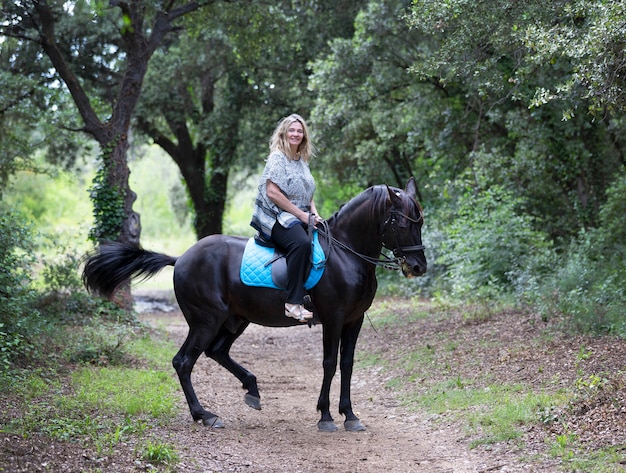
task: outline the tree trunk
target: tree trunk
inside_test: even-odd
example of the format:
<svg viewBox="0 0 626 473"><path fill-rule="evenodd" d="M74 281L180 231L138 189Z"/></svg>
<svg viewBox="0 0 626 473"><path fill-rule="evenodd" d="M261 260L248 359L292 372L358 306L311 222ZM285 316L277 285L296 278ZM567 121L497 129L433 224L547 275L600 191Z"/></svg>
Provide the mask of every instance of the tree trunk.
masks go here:
<svg viewBox="0 0 626 473"><path fill-rule="evenodd" d="M144 27L145 4L143 0L131 0L127 2L110 1L110 6L119 8L131 24L121 30L121 41L126 57L126 65L110 118L102 122L92 106L91 101L71 65L71 61L57 41L55 28L60 19L55 17L58 11L51 8L47 0L40 0L32 5L40 20L39 40L45 53L50 59L55 69L68 88L84 123L83 131L94 137L101 147L103 160L101 172L92 190L95 207L97 198L104 196L110 200L101 203L99 211L94 210L96 220L95 225L105 225L107 230L97 229L92 235L103 235L121 242L138 244L141 232L140 216L132 208L137 195L129 187L129 170L127 162L128 139L132 117L138 101L149 61L157 47L161 44L165 35L172 30L172 22L177 18L199 8L199 4L193 1L175 8L173 1L166 10L159 12L150 28ZM124 308L133 308L129 282L122 286L115 298Z"/></svg>
<svg viewBox="0 0 626 473"><path fill-rule="evenodd" d="M194 226L198 239L208 235L222 233L222 224L226 201L228 178L228 171L224 172L216 172L211 175L209 184L205 191L205 197L203 207L200 212L196 209L196 217L194 221Z"/></svg>
<svg viewBox="0 0 626 473"><path fill-rule="evenodd" d="M107 178L111 185L120 190L123 200L123 214L124 216L117 241L128 243L132 243L138 245L140 241L141 230L140 215L133 210L133 205L137 197L136 193L130 188L129 181L130 171L127 162L127 153L128 147L127 134L123 133L113 149L112 153L111 166Z"/></svg>
<svg viewBox="0 0 626 473"><path fill-rule="evenodd" d="M197 240L209 235L222 233L222 224L225 207L229 172L227 168L222 172L214 172L207 178L205 163L206 148L202 145L198 145L195 149L191 150L187 147L175 144L161 135L154 137L155 143L161 146L170 156L178 166L186 185L195 215L193 223Z"/></svg>

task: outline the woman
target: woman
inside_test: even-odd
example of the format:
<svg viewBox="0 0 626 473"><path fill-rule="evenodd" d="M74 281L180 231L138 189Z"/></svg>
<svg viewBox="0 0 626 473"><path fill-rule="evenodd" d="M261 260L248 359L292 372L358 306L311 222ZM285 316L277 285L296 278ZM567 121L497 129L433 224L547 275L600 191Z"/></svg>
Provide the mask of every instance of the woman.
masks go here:
<svg viewBox="0 0 626 473"><path fill-rule="evenodd" d="M309 161L313 153L313 147L309 139L308 128L303 118L296 114L292 114L279 122L270 139L270 153L260 180L251 224L260 234L264 238L272 242L286 253L288 278L285 308L285 315L304 323L313 318L313 314L303 306L304 284L311 253L311 242L309 238L307 226L310 222L314 224L322 221L317 212L313 198L316 187L309 168Z"/></svg>

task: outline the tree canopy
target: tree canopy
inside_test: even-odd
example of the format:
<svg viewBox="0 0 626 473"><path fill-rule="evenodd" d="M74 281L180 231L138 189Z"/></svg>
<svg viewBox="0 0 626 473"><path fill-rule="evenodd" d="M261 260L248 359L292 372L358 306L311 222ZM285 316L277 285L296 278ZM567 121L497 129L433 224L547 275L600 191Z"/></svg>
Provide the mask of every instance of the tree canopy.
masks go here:
<svg viewBox="0 0 626 473"><path fill-rule="evenodd" d="M127 156L131 123L151 56L176 27L175 22L184 15L199 8L197 2L171 2L161 8L139 0L124 2L111 1L108 5L83 1L65 2L39 0L35 2L21 1L3 4L1 34L9 38L8 63L10 73L17 76L26 76L34 83L51 90L63 89L69 93L75 106L75 113L67 113L54 103L48 104L47 110L53 114L59 111L64 121L59 125L66 130L81 131L95 139L101 149L102 166L95 179L91 194L94 205L95 226L91 236L97 241L116 239L123 241L138 241L141 231L139 215L131 208L136 197L129 186ZM47 94L49 101L55 95Z"/></svg>
<svg viewBox="0 0 626 473"><path fill-rule="evenodd" d="M177 164L182 174L195 215L195 229L198 237L221 232L229 176L232 169L249 167L256 171L267 149L267 140L275 124L280 118L296 110L306 116L314 98L307 88L309 73L308 64L326 44L324 38L351 33L354 6L348 8L340 2L312 1L308 2L276 2L272 4L253 2L242 11L241 5L214 4L186 20L184 32L156 53L153 63L159 65L150 69L137 114L137 130L163 148Z"/></svg>
<svg viewBox="0 0 626 473"><path fill-rule="evenodd" d="M467 164L452 184L446 212L438 213L455 229L462 220L466 227L462 233L448 233L441 243L456 256L443 255L441 260L452 280L464 279L470 289L493 286L502 288L493 272L489 281L477 277L488 267L493 268L499 252L491 251L489 264L478 264L480 258L466 242L470 234L474 245L488 235L499 235L494 250L507 241L514 246L505 253L516 254L521 244L527 253L535 256L533 263L526 259L524 277L509 263L510 287L536 294L563 294L561 310L599 311L594 294L606 294L607 307L624 302L613 284L623 280L623 268L620 262L609 263L604 258L622 250L609 235L616 230L605 218L617 218L612 209L618 195L623 198L624 159L622 86L624 45L624 3L603 1L560 1L547 3L533 0L495 2L452 0L441 3L426 1L414 2L407 17L410 27L423 35L419 58L410 68L418 80L433 83L447 97L454 97L473 137L458 149ZM564 255L559 262L544 257L544 238L537 234L524 244L526 231L503 235L502 200L497 213L484 207L484 196L502 195L502 190L518 204L507 216L511 229L519 216L530 218L532 229L546 235ZM468 194L475 203L473 218L467 220ZM484 211L488 221L476 224Z"/></svg>
<svg viewBox="0 0 626 473"><path fill-rule="evenodd" d="M99 144L103 170L93 185L94 212L115 225L94 235L99 239L123 229L124 238L139 238L131 234L133 193L127 185L126 151L131 144L155 143L168 153L182 174L198 237L221 231L228 187L235 176L258 172L267 153L267 140L277 120L293 111L308 117L318 151L312 165L324 210L336 208L367 185L385 183L403 186L414 175L429 218L434 280L449 288L493 287L520 292L557 267L565 271L584 265L598 269L597 277L622 282L621 268L580 254L623 254L618 204L625 196L624 65L626 12L624 1L561 0L547 3L539 0L443 0L371 0L364 3L326 0L250 2L238 1L174 1L166 3L137 0L101 2L5 2L1 22L0 123L5 152L0 162L0 181L28 163L39 146L51 163L70 163L89 140L76 138L76 130Z"/></svg>

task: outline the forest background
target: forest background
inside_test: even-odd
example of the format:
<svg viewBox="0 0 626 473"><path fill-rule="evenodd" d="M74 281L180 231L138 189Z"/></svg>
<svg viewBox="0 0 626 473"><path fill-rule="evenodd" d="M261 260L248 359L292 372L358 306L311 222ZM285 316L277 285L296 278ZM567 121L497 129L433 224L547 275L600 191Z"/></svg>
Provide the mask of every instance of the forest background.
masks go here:
<svg viewBox="0 0 626 473"><path fill-rule="evenodd" d="M178 254L203 235L218 233L252 234L248 222L256 182L266 155L269 136L279 118L296 111L308 119L318 151L311 165L318 184L316 201L325 218L367 186L384 183L401 187L414 175L426 217L424 236L430 268L425 278L404 282L381 273L382 291L398 295L520 305L539 311L543 318L563 317L565 330L624 335L626 229L622 220L626 196L626 95L626 9L623 1L596 0L402 1L393 0L227 1L17 1L3 2L0 29L0 372L10 377L16 361L32 352L56 313L84 320L116 310L86 296L79 280L80 257L101 240L139 241L147 248Z"/></svg>

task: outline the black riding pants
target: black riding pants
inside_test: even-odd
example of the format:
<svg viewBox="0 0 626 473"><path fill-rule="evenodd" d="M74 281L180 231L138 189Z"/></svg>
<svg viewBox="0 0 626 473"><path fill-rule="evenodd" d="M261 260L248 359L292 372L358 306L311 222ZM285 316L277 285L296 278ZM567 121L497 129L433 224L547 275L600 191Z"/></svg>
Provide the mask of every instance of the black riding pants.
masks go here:
<svg viewBox="0 0 626 473"><path fill-rule="evenodd" d="M302 304L305 293L304 285L310 261L311 251L311 242L308 233L303 224L297 224L287 228L282 227L278 222L273 226L271 238L278 247L282 249L286 253L287 273L288 277L287 288L287 297L286 302L294 304Z"/></svg>

